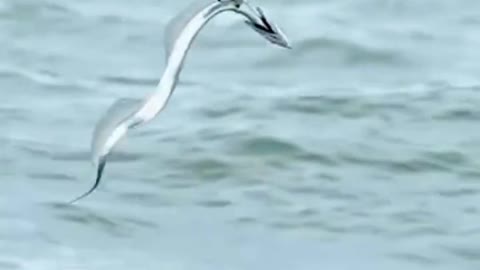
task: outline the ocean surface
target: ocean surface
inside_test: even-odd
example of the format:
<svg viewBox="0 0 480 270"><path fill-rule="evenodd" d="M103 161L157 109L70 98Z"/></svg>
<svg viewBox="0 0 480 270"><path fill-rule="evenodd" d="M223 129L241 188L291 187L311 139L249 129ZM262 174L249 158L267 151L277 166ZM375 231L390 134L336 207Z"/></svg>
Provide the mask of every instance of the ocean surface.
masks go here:
<svg viewBox="0 0 480 270"><path fill-rule="evenodd" d="M270 45L233 14L223 14L210 22L195 41L176 89L166 109L154 121L131 132L117 147L98 190L74 206L66 203L93 185L94 169L90 161L90 140L95 123L116 99L124 97L144 97L153 92L165 66L164 29L170 19L191 2L150 0L0 0L0 184L0 270L188 269L257 270L354 270L480 269L480 1L466 0L255 0L284 31L292 43L292 51Z"/></svg>

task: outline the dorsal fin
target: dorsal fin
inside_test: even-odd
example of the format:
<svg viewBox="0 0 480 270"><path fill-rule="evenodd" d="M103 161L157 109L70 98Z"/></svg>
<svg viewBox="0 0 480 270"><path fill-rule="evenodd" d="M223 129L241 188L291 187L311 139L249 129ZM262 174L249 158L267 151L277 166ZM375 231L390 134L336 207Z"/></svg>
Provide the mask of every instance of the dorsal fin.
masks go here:
<svg viewBox="0 0 480 270"><path fill-rule="evenodd" d="M97 164L99 159L102 157L105 151L105 145L114 130L123 122L127 120L133 116L142 106L144 101L140 99L132 98L120 98L112 104L95 126L92 139L91 146L92 161ZM108 148L107 152L110 150Z"/></svg>
<svg viewBox="0 0 480 270"><path fill-rule="evenodd" d="M174 45L182 30L195 15L209 4L206 0L199 0L185 8L181 11L178 15L171 19L166 27L165 34L165 56L167 60L170 55Z"/></svg>

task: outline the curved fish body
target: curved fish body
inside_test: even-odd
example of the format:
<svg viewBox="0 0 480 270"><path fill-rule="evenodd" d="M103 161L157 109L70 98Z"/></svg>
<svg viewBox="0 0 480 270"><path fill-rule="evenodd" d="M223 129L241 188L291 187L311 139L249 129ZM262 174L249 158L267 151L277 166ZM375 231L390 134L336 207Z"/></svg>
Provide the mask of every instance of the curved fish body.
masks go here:
<svg viewBox="0 0 480 270"><path fill-rule="evenodd" d="M275 24L267 19L263 11L259 8L254 9L244 0L217 0L207 3L202 3L193 5L175 17L167 26L165 41L165 52L167 63L165 70L154 92L148 97L142 100L125 98L120 99L111 105L96 126L93 135L91 149L93 163L96 169L95 183L88 191L70 202L75 202L92 193L98 186L101 180L108 157L114 147L127 133L132 128L150 121L160 112L164 109L175 88L187 54L194 40L203 27L213 18L219 14L229 11L242 16L249 27L273 44L285 48L290 48L289 42L285 36Z"/></svg>

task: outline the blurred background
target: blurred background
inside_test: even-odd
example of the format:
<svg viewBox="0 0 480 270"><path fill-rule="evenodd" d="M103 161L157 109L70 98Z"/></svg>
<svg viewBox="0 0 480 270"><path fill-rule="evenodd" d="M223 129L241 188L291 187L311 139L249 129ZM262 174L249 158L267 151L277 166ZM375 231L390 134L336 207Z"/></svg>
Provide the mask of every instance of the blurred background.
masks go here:
<svg viewBox="0 0 480 270"><path fill-rule="evenodd" d="M291 40L294 49L284 50L268 44L231 13L213 19L200 35L189 54L179 84L166 110L152 123L134 131L118 146L98 191L74 206L64 204L92 186L94 173L89 158L90 138L94 125L112 102L121 97L144 97L153 91L164 68L164 26L190 1L128 0L0 0L0 119L2 124L0 138L0 269L296 269L480 269L480 92L480 1L467 0L256 0L273 20L277 22Z"/></svg>

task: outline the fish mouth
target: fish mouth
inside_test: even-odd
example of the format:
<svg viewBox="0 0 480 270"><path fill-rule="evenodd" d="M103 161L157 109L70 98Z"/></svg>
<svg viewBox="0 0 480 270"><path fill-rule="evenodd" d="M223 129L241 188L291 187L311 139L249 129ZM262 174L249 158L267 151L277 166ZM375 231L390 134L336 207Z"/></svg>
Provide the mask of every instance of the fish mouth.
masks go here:
<svg viewBox="0 0 480 270"><path fill-rule="evenodd" d="M255 31L272 43L282 47L290 49L292 48L288 41L286 37L282 32L273 22L269 21L262 10L257 6L256 11L258 18L257 20L246 20L245 23Z"/></svg>

